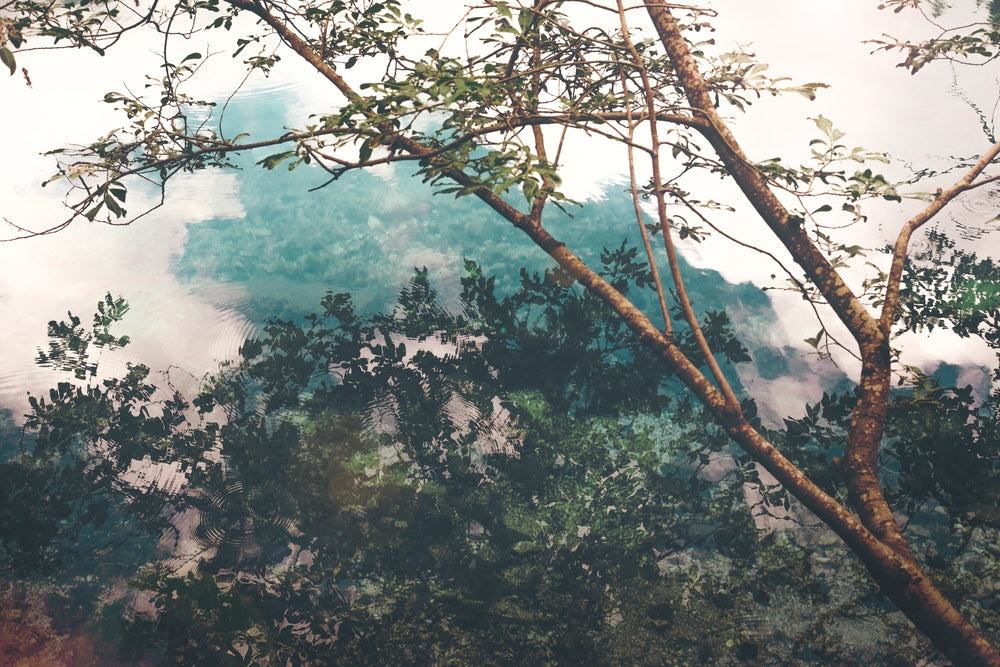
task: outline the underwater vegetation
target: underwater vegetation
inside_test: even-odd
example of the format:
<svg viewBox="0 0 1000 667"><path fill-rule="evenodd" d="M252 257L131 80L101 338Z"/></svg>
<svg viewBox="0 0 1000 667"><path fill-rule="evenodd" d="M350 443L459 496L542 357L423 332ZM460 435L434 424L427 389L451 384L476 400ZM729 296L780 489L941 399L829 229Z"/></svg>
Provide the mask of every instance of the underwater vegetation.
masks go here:
<svg viewBox="0 0 1000 667"><path fill-rule="evenodd" d="M600 302L555 269L521 272L518 286L503 293L476 262L465 259L457 306L442 307L425 269L414 273L389 310L360 312L347 293L327 293L315 314L271 321L189 398L170 388L169 375L133 363L121 377L101 377L98 360L130 342L116 331L127 323L125 299L105 297L89 328L77 317L50 325L50 342L38 361L73 377L35 398L23 432L4 422L0 547L0 613L19 620L25 630L3 640L5 662L90 655L143 664L910 664L936 655L899 613L893 611L846 549L732 446L701 409L682 398L664 368ZM996 412L975 403L970 391L932 384L921 395L901 394L891 408L889 436L885 467L896 502L912 514L907 529L938 582L994 637L998 629ZM850 414L852 395L831 394L769 435L833 494L845 493L829 468ZM623 291L643 288L649 271L624 244L602 254L605 276ZM732 362L752 361L721 310L702 314L712 345ZM942 417L915 439L930 410ZM981 494L967 494L971 470Z"/></svg>

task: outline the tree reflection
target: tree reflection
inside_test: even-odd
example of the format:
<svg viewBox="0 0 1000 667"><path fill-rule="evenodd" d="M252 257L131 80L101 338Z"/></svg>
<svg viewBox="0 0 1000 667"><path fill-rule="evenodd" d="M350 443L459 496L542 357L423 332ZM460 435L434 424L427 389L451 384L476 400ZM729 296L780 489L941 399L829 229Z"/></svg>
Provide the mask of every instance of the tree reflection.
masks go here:
<svg viewBox="0 0 1000 667"><path fill-rule="evenodd" d="M801 660L806 646L820 663L851 654L869 662L897 654L914 659L927 652L900 618L890 617L864 647L846 645L844 627L884 614L875 591L846 575L859 568L829 538L803 527L782 532L758 528L759 517L796 509L782 492L760 479L755 465L730 450L722 433L686 402L676 400L664 369L599 302L557 270L522 274L519 286L506 296L468 259L459 312L441 307L425 270L416 272L390 313L358 314L347 294L327 294L320 311L296 321L274 320L241 347L239 360L219 369L192 400L153 382L149 368L134 364L122 377L97 381L95 353L128 343L109 332L128 307L107 296L89 331L75 318L50 325L51 345L39 360L89 382L60 384L45 398L31 399L32 412L0 468L3 568L16 577L60 574L65 582L90 577L119 586L81 603L95 640L114 646L121 661L172 664L537 664L541 663L642 664L669 656L679 664ZM909 444L923 404L946 413L940 424L969 456L920 459L903 447L892 449L900 503L915 514L930 500L955 516L976 512L968 494L930 493L931 482L975 467L978 488L996 488L996 470L979 464L996 453L995 431L976 427L987 419L964 392L944 391L899 400L891 436ZM806 467L829 466L850 398L830 396L778 435ZM647 285L649 272L624 245L603 255L605 277L623 292ZM705 314L706 332L731 361L748 360L722 312ZM996 560L979 553L979 576L995 581ZM982 623L989 633L995 597L980 596ZM4 593L6 610L27 605L13 586ZM76 586L48 589L53 600ZM174 471L171 484L155 472Z"/></svg>

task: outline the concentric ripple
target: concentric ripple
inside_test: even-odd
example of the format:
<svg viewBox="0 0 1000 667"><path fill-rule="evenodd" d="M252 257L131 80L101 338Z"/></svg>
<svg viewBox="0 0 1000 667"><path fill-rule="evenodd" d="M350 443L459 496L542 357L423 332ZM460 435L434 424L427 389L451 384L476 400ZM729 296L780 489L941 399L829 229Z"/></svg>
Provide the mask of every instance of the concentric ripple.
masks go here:
<svg viewBox="0 0 1000 667"><path fill-rule="evenodd" d="M250 487L241 481L233 481L222 491L212 495L202 512L196 534L199 541L206 549L214 549L216 553L213 560L224 566L264 561L269 561L285 548L289 538L297 532L294 521L296 514L295 503L283 489L271 484L258 487Z"/></svg>

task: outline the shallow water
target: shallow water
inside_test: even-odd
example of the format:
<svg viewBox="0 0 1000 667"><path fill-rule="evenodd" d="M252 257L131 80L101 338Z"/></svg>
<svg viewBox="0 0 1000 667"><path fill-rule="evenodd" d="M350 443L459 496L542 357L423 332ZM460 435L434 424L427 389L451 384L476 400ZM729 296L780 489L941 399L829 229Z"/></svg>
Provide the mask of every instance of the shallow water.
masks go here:
<svg viewBox="0 0 1000 667"><path fill-rule="evenodd" d="M832 620L824 632L879 659L907 632L851 577L846 555L821 531L761 536L746 510L747 493L736 472L753 470L694 417L662 401L676 390L641 354L610 339L616 321L594 307L577 288L556 289L544 274L550 263L526 240L471 201L435 196L405 169L350 175L316 193L307 193L324 175L302 166L293 172L250 169L185 181L172 189L169 207L125 230L74 228L59 237L30 241L25 253L1 246L6 263L0 304L24 319L8 336L0 379L0 435L6 476L22 516L6 517L0 611L32 618L20 652L56 663L88 643L128 664L252 662L255 653L311 663L579 662L599 652L608 663L636 664L657 651L707 665L717 656L745 661L814 658L792 650L816 634L803 609L851 602L859 614ZM778 318L770 295L705 267L697 249L683 266L699 310L726 308L753 360L732 379L760 394L760 412L771 425L826 389L848 388L843 371L804 359L800 336ZM132 305L115 332L133 338L125 349L102 351L96 381L124 377L131 364L147 364L153 373L113 397L113 411L79 397L61 399L80 414L50 416L53 446L64 447L50 469L28 456L37 436L22 432L30 394L48 398L48 388L69 377L33 362L46 341L44 323L71 310L88 325L92 307L107 291ZM609 221L628 220L632 206L614 183L596 200L550 224L590 261L635 235L630 226L608 235ZM259 132L287 123L308 88L292 81L235 97L225 123ZM352 331L342 316L310 324L326 293L349 293L358 314L385 314ZM519 294L521 267L538 274L539 307L519 320L501 307L504 297ZM496 300L474 301L466 259L496 278ZM996 193L985 192L961 203L973 216L988 212ZM944 550L960 538L933 524L927 531ZM171 405L175 390L190 402L203 391L201 403ZM961 368L982 374L974 354ZM980 227L969 240L994 238Z"/></svg>

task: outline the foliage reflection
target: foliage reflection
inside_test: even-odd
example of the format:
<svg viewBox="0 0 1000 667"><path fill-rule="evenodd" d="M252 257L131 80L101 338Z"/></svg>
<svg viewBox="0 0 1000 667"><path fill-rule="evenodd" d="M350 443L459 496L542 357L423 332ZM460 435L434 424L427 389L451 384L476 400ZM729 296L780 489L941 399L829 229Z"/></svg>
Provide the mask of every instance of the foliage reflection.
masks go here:
<svg viewBox="0 0 1000 667"><path fill-rule="evenodd" d="M2 568L11 576L34 579L34 587L8 582L0 593L4 613L31 617L49 638L10 644L4 659L32 659L66 650L68 630L115 650L120 661L166 664L647 664L705 664L834 661L849 653L868 663L896 655L915 660L928 652L898 614L886 616L880 599L845 552L766 479L749 460L731 451L723 434L676 393L662 367L599 302L557 270L521 274L520 287L504 297L476 263L466 259L460 313L440 307L426 271L417 271L389 313L359 314L346 294L327 294L320 311L297 321L273 320L189 400L135 364L122 377L98 380L97 353L129 343L109 333L128 307L108 295L88 330L76 317L50 325L51 344L38 360L87 382L61 383L33 405L23 435L9 439L1 469ZM915 514L928 504L970 527L946 536L925 520L926 549L954 549L976 564L975 594L967 594L988 633L997 627L996 600L983 582L996 582L996 560L985 548L997 524L994 511L962 494L955 472L936 457L931 468L898 446L887 461L901 504ZM976 470L981 488L997 488L995 430L967 393L939 388L897 400L890 436L927 450L911 433L927 401L945 405L957 448L974 447L949 465ZM830 396L775 436L805 469L830 467L852 398ZM606 278L625 293L648 284L648 271L625 245L602 256ZM719 311L703 315L712 346L736 362L750 359ZM849 645L844 637L879 617L879 627L863 646ZM939 571L962 591L964 573ZM843 493L835 476L824 476L829 490ZM101 581L99 596L79 583ZM59 626L60 606L75 609Z"/></svg>

